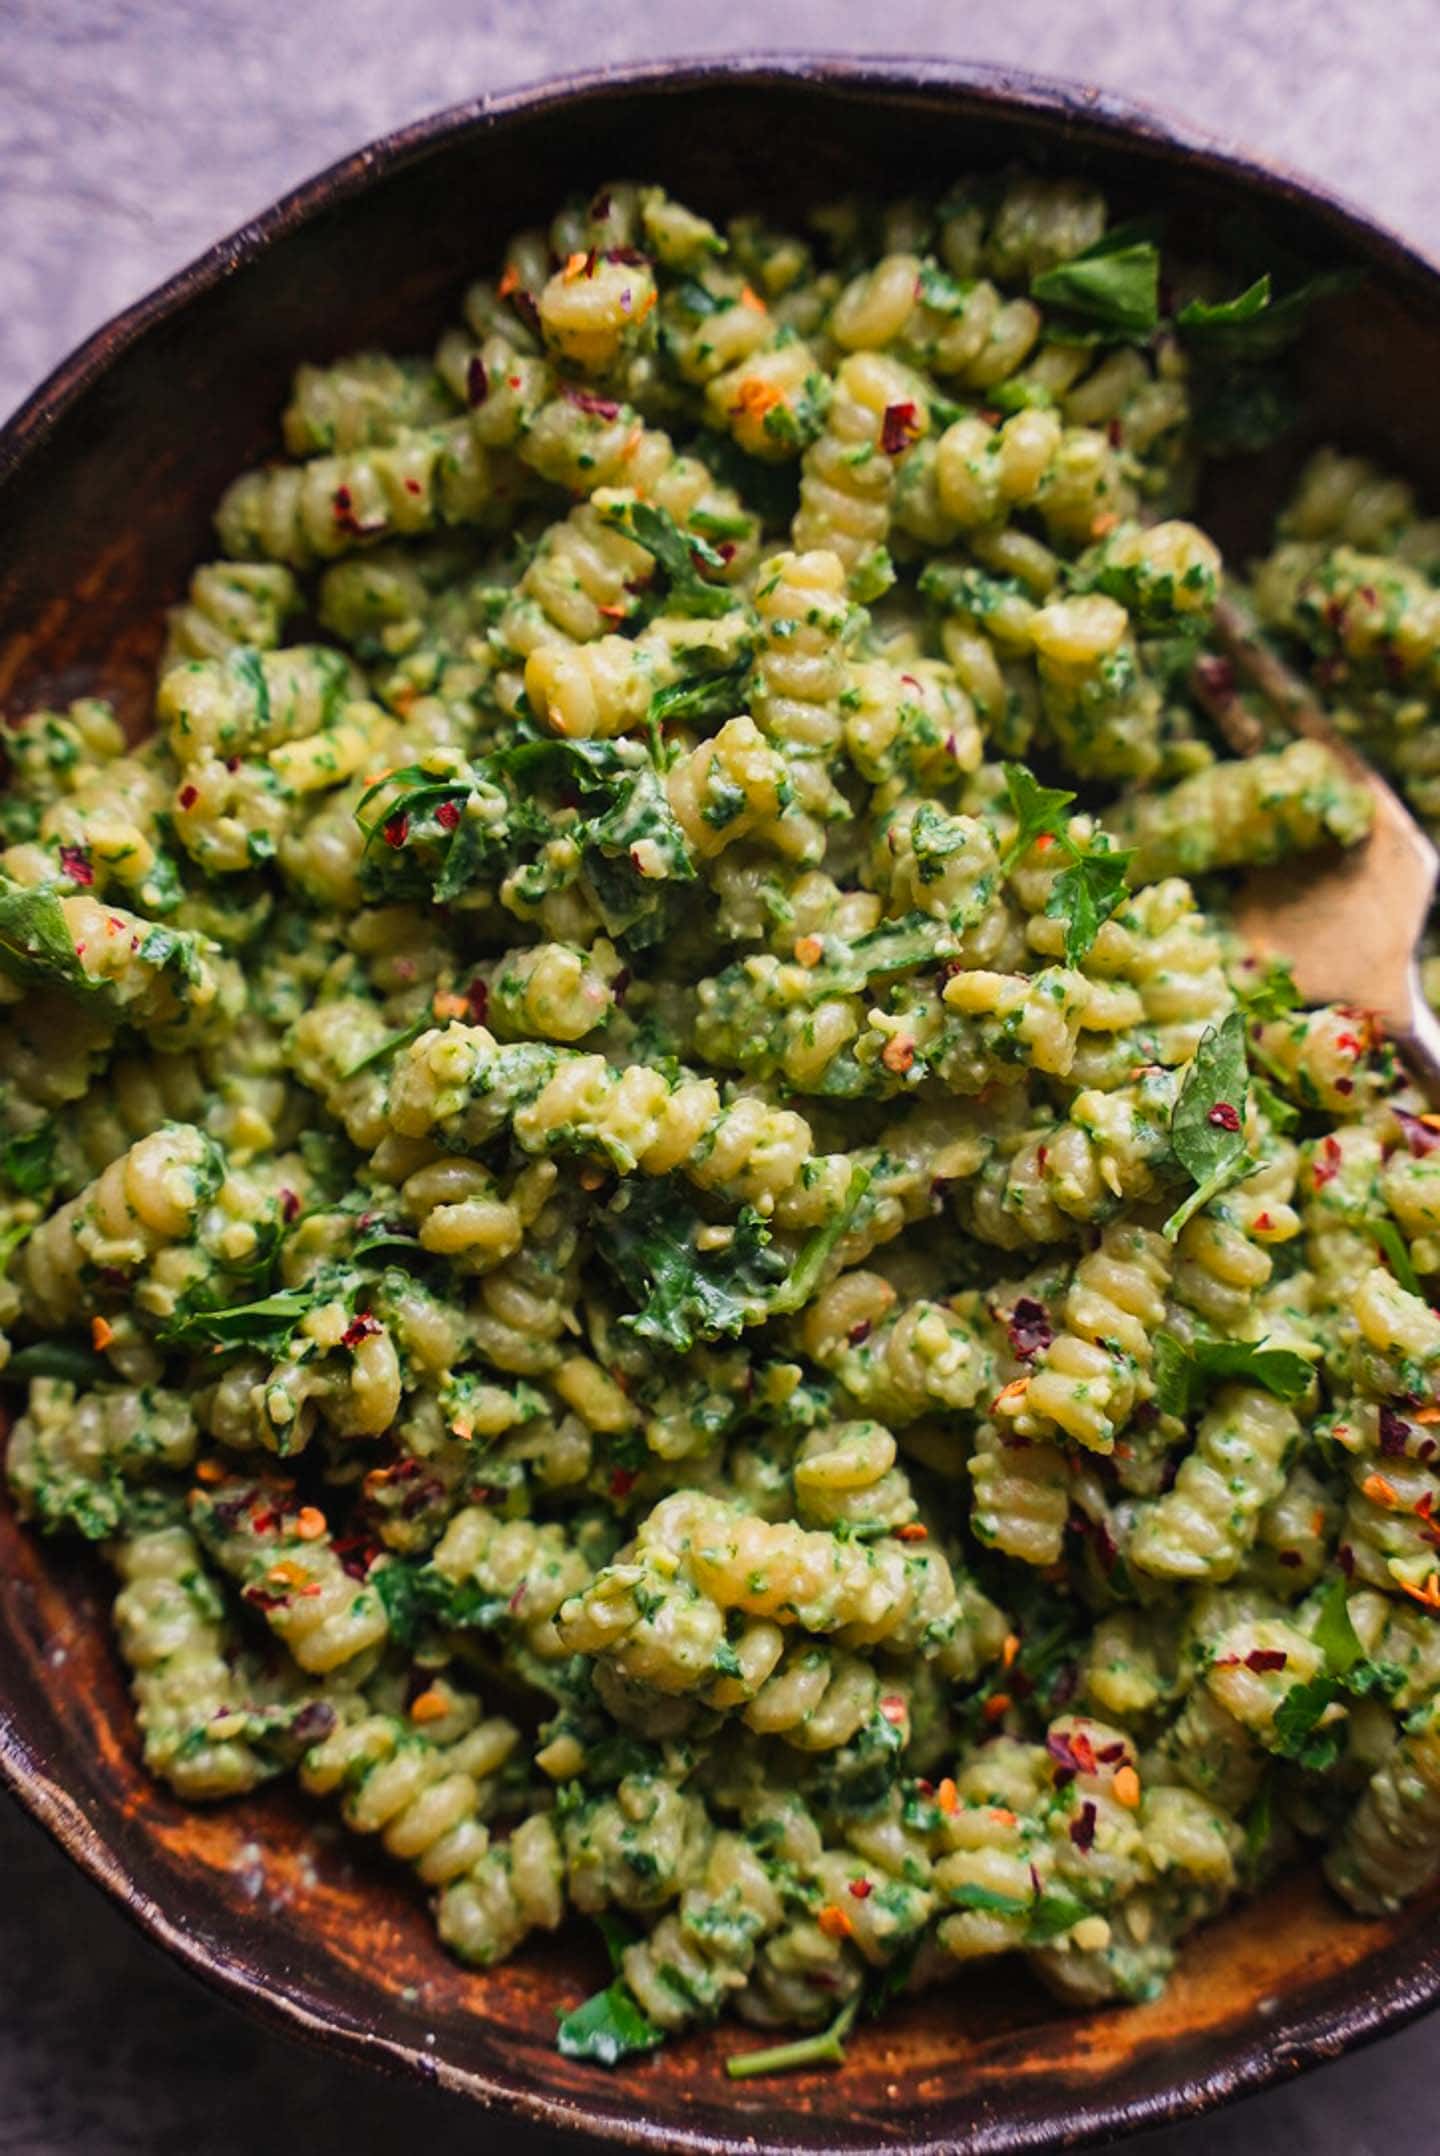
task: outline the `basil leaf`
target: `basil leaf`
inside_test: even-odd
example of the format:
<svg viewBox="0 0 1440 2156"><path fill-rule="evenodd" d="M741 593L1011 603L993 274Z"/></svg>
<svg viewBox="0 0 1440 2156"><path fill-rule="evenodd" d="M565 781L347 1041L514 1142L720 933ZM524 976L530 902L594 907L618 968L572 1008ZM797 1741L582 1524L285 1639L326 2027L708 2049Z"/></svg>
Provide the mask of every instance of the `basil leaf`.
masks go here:
<svg viewBox="0 0 1440 2156"><path fill-rule="evenodd" d="M1080 254L1030 278L1031 297L1078 318L1082 324L1098 326L1127 338L1145 338L1158 326L1160 255L1153 240L1138 237L1132 225L1116 228Z"/></svg>
<svg viewBox="0 0 1440 2156"><path fill-rule="evenodd" d="M1263 1340L1258 1343L1200 1338L1187 1345L1174 1334L1162 1328L1154 1337L1155 1398L1162 1411L1185 1418L1194 1412L1211 1386L1232 1379L1259 1385L1287 1403L1303 1396L1311 1382L1312 1368L1306 1359L1294 1351L1267 1348Z"/></svg>
<svg viewBox="0 0 1440 2156"><path fill-rule="evenodd" d="M658 2047L665 2039L665 2033L649 2021L622 1979L617 1979L604 1990L593 1995L580 2006L560 2016L557 2034L557 2049L567 2058L614 2066L622 2060Z"/></svg>
<svg viewBox="0 0 1440 2156"><path fill-rule="evenodd" d="M1245 1047L1245 1022L1242 1012L1231 1011L1219 1027L1209 1026L1202 1036L1172 1115L1170 1139L1176 1160L1198 1186L1164 1224L1162 1233L1173 1242L1188 1219L1226 1187L1250 1173L1257 1164L1246 1151L1243 1126L1248 1098L1249 1075Z"/></svg>
<svg viewBox="0 0 1440 2156"><path fill-rule="evenodd" d="M1353 289L1362 281L1359 273L1348 269L1319 273L1278 298L1272 297L1272 279L1267 271L1234 300L1214 305L1193 300L1175 317L1178 331L1205 351L1247 361L1274 356L1294 341L1304 328L1310 310L1318 301Z"/></svg>

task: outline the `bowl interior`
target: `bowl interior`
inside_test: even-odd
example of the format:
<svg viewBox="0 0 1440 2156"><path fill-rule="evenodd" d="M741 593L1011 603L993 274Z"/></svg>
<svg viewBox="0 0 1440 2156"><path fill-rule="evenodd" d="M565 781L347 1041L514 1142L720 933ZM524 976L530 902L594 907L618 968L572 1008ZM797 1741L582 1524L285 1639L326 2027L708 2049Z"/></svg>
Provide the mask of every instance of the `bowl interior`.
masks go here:
<svg viewBox="0 0 1440 2156"><path fill-rule="evenodd" d="M334 169L91 342L0 437L0 704L10 710L93 691L112 696L135 727L146 721L163 609L210 547L209 513L228 478L275 446L277 415L293 365L369 344L423 349L514 227L545 214L566 191L621 172L662 179L702 210L769 207L780 217L849 190L900 195L1015 159L1100 175L1126 210L1164 209L1189 250L1224 256L1237 217L1316 268L1362 267L1366 288L1328 304L1307 347L1303 427L1276 456L1216 472L1203 514L1237 550L1258 542L1283 485L1310 441L1333 438L1394 457L1422 486L1440 483L1440 438L1419 423L1440 364L1440 279L1399 245L1302 188L1231 162L1096 97L916 65L887 71L795 64L647 72L511 99L422 127ZM611 2077L553 2051L554 2014L605 1979L592 1942L562 1937L483 1977L445 1958L410 1887L283 1792L203 1814L177 1806L140 1772L125 1688L107 1639L105 1580L81 1557L38 1543L0 1505L0 1770L78 1859L197 1970L310 2034L536 2117L670 2150L1049 2147L1203 2105L1393 2025L1440 1993L1430 1905L1380 1925L1342 1917L1310 1874L1299 1875L1201 1934L1162 2001L1123 2013L1065 2014L1019 1973L990 1968L855 2035L848 2070L736 2085L722 2071L729 2035L692 2037Z"/></svg>

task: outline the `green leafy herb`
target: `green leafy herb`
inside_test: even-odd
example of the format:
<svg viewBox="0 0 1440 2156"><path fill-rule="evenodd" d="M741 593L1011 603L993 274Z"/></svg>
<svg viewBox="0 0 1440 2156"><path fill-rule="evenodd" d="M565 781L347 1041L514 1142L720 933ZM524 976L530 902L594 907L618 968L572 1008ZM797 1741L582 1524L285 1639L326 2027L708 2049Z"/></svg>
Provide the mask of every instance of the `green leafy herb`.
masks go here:
<svg viewBox="0 0 1440 2156"><path fill-rule="evenodd" d="M53 1125L47 1122L30 1131L7 1140L0 1148L0 1172L20 1195L39 1197L49 1192L55 1180L55 1152L56 1134Z"/></svg>
<svg viewBox="0 0 1440 2156"><path fill-rule="evenodd" d="M26 1383L32 1378L55 1378L86 1389L115 1378L115 1372L101 1357L79 1343L55 1338L27 1345L15 1352L0 1372L0 1382Z"/></svg>
<svg viewBox="0 0 1440 2156"><path fill-rule="evenodd" d="M1286 1100L1264 1079L1257 1075L1252 1075L1251 1090L1256 1107L1277 1134L1283 1135L1291 1131L1300 1123L1300 1110Z"/></svg>
<svg viewBox="0 0 1440 2156"><path fill-rule="evenodd" d="M844 1199L835 1216L806 1240L784 1283L769 1299L770 1314L788 1313L801 1309L814 1293L831 1254L847 1232L872 1179L870 1169L857 1165L852 1170Z"/></svg>
<svg viewBox="0 0 1440 2156"><path fill-rule="evenodd" d="M1124 901L1130 852L1114 850L1103 833L1085 845L1070 837L1069 812L1076 796L1066 790L1041 787L1024 767L1008 763L1002 769L1017 828L1001 864L1005 871L1040 837L1051 838L1065 864L1055 879L1044 912L1066 924L1065 955L1069 964L1078 966L1088 954L1101 928Z"/></svg>
<svg viewBox="0 0 1440 2156"><path fill-rule="evenodd" d="M727 1242L713 1249L699 1247L706 1223L671 1179L626 1183L617 1202L596 1223L597 1252L640 1307L623 1322L640 1336L683 1354L698 1340L733 1337L768 1314L774 1294L789 1270L784 1256L770 1248L770 1229L753 1207L742 1208Z"/></svg>
<svg viewBox="0 0 1440 2156"><path fill-rule="evenodd" d="M308 1288L284 1289L252 1302L221 1309L190 1311L164 1329L161 1336L167 1344L190 1347L213 1345L228 1348L254 1348L273 1351L286 1345L302 1318L316 1305L316 1292Z"/></svg>
<svg viewBox="0 0 1440 2156"><path fill-rule="evenodd" d="M1076 257L1031 277L1031 297L1062 311L1073 328L1092 335L1096 331L1124 340L1147 338L1158 325L1160 255L1152 237L1142 236L1149 228L1132 224L1117 226ZM1050 324L1053 335L1066 336L1066 322Z"/></svg>
<svg viewBox="0 0 1440 2156"><path fill-rule="evenodd" d="M735 604L734 595L724 585L706 581L701 570L723 575L726 559L699 533L684 532L668 512L650 503L625 498L606 501L601 509L601 519L649 551L669 583L669 603L673 610L691 615L716 617L729 611Z"/></svg>
<svg viewBox="0 0 1440 2156"><path fill-rule="evenodd" d="M852 2027L860 2008L861 1994L857 1993L837 2014L826 2029L810 2037L762 2050L729 2055L726 2061L726 2074L735 2079L805 2068L821 2064L843 2064L845 2059L843 2040Z"/></svg>
<svg viewBox="0 0 1440 2156"><path fill-rule="evenodd" d="M510 1616L508 1600L489 1594L473 1583L454 1583L428 1565L416 1565L394 1557L376 1568L372 1581L385 1608L393 1641L403 1648L413 1647L427 1620L451 1630L493 1630Z"/></svg>
<svg viewBox="0 0 1440 2156"><path fill-rule="evenodd" d="M1057 1892L1041 1894L1031 1903L1025 1943L1034 1946L1042 1945L1071 1929L1089 1913L1086 1906L1070 1895Z"/></svg>
<svg viewBox="0 0 1440 2156"><path fill-rule="evenodd" d="M1336 1678L1323 1674L1290 1689L1279 1703L1274 1718L1274 1741L1277 1752L1312 1771L1326 1771L1339 1756L1339 1738L1332 1726L1320 1727L1321 1721L1338 1696L1340 1685Z"/></svg>
<svg viewBox="0 0 1440 2156"><path fill-rule="evenodd" d="M1110 849L1103 836L1087 848L1076 848L1067 838L1060 843L1073 856L1056 878L1045 908L1046 917L1062 919L1066 924L1065 955L1071 966L1081 963L1092 947L1100 929L1124 900L1127 891L1126 872L1133 853Z"/></svg>
<svg viewBox="0 0 1440 2156"><path fill-rule="evenodd" d="M1266 271L1232 301L1213 303L1195 299L1180 309L1175 318L1177 327L1183 332L1198 334L1251 321L1269 306L1271 294L1271 276Z"/></svg>
<svg viewBox="0 0 1440 2156"><path fill-rule="evenodd" d="M1231 1379L1259 1385L1285 1402L1302 1398L1312 1379L1312 1367L1304 1357L1290 1350L1268 1348L1264 1341L1253 1343L1200 1337L1188 1344L1163 1328L1154 1337L1155 1398L1162 1411L1184 1418L1195 1412L1211 1386Z"/></svg>
<svg viewBox="0 0 1440 2156"><path fill-rule="evenodd" d="M946 1898L948 1905L953 1907L1012 1916L1025 1916L1032 1906L1030 1898L1012 1896L974 1884L962 1884L948 1891Z"/></svg>
<svg viewBox="0 0 1440 2156"><path fill-rule="evenodd" d="M1241 1865L1243 1877L1252 1885L1257 1881L1270 1844L1273 1828L1274 1769L1267 1768L1254 1801L1245 1819Z"/></svg>
<svg viewBox="0 0 1440 2156"><path fill-rule="evenodd" d="M665 2039L665 2032L649 2021L623 1979L617 1978L605 1989L595 1994L578 2007L560 2016L557 2034L557 2049L567 2058L614 2066L627 2058L658 2047Z"/></svg>
<svg viewBox="0 0 1440 2156"><path fill-rule="evenodd" d="M1328 1591L1311 1636L1324 1653L1329 1671L1339 1679L1346 1679L1365 1658L1365 1652L1350 1618L1345 1580L1337 1576Z"/></svg>
<svg viewBox="0 0 1440 2156"><path fill-rule="evenodd" d="M743 684L747 677L749 664L748 660L726 670L690 674L654 693L648 714L652 722L659 724L730 717L744 708Z"/></svg>
<svg viewBox="0 0 1440 2156"><path fill-rule="evenodd" d="M1410 1294L1420 1296L1421 1288L1408 1249L1398 1228L1392 1218L1365 1220L1364 1227L1384 1256L1398 1284Z"/></svg>
<svg viewBox="0 0 1440 2156"><path fill-rule="evenodd" d="M917 281L917 296L922 304L937 313L952 316L962 312L975 286L973 280L957 279L932 258L927 258L922 264Z"/></svg>
<svg viewBox="0 0 1440 2156"><path fill-rule="evenodd" d="M342 1079L347 1080L384 1060L393 1053L407 1046L435 1021L428 1007L411 1024L385 1036L370 1050L357 1059L341 1073Z"/></svg>
<svg viewBox="0 0 1440 2156"><path fill-rule="evenodd" d="M1209 353L1218 353L1229 359L1271 358L1293 342L1303 329L1311 307L1320 300L1354 288L1360 280L1356 271L1339 270L1322 273L1302 282L1278 298L1273 296L1271 275L1266 271L1232 301L1213 303L1195 300L1181 309L1175 319L1179 333Z"/></svg>
<svg viewBox="0 0 1440 2156"><path fill-rule="evenodd" d="M51 979L79 992L96 992L100 985L85 973L72 942L58 896L51 889L22 887L0 876L0 969L24 983Z"/></svg>
<svg viewBox="0 0 1440 2156"><path fill-rule="evenodd" d="M1289 961L1270 957L1260 967L1242 967L1235 988L1236 998L1251 1021L1267 1022L1279 1019L1301 1006L1303 1000L1295 983Z"/></svg>
<svg viewBox="0 0 1440 2156"><path fill-rule="evenodd" d="M1232 1010L1218 1027L1208 1027L1202 1036L1172 1115L1170 1138L1176 1161L1194 1180L1196 1188L1164 1224L1162 1232L1173 1243L1188 1220L1227 1187L1252 1172L1257 1163L1245 1148L1244 1125L1249 1079L1245 1048L1245 1021L1242 1012Z"/></svg>

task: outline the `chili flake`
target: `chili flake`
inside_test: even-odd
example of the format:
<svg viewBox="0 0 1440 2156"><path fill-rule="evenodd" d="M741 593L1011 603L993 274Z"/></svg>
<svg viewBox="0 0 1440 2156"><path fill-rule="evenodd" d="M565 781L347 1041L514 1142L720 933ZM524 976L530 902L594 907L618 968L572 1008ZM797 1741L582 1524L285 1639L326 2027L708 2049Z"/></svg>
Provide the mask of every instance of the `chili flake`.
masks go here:
<svg viewBox="0 0 1440 2156"><path fill-rule="evenodd" d="M1238 1132L1241 1127L1241 1119L1237 1108L1229 1102L1221 1101L1215 1103L1208 1112L1208 1121L1214 1126L1230 1132Z"/></svg>
<svg viewBox="0 0 1440 2156"><path fill-rule="evenodd" d="M921 427L915 402L909 401L887 406L883 414L881 434L881 448L886 455L896 456L908 449L919 436Z"/></svg>
<svg viewBox="0 0 1440 2156"><path fill-rule="evenodd" d="M356 1314L342 1336L341 1344L353 1350L366 1339L380 1334L383 1328L380 1320L367 1310Z"/></svg>
<svg viewBox="0 0 1440 2156"><path fill-rule="evenodd" d="M403 812L397 812L382 825L382 834L385 841L391 848L398 850L405 845L409 832L409 817Z"/></svg>
<svg viewBox="0 0 1440 2156"><path fill-rule="evenodd" d="M441 1719L449 1712L449 1703L444 1693L436 1687L431 1686L418 1694L411 1704L409 1710L410 1719L417 1724L423 1724Z"/></svg>
<svg viewBox="0 0 1440 2156"><path fill-rule="evenodd" d="M60 866L71 881L85 888L93 887L94 871L85 850L72 845L62 845L59 850ZM193 788L186 791L194 792Z"/></svg>

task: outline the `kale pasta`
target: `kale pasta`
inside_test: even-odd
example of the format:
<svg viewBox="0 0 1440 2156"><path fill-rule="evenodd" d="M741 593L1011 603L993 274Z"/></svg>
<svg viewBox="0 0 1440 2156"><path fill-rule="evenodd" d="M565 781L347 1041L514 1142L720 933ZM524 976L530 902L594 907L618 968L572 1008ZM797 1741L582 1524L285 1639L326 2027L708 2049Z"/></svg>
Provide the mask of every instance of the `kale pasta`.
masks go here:
<svg viewBox="0 0 1440 2156"><path fill-rule="evenodd" d="M1286 972L1245 950L1230 910L1234 871L1362 842L1372 797L1324 746L1255 716L1255 754L1234 756L1213 725L1217 599L1236 586L1347 732L1440 820L1440 539L1405 484L1339 449L1315 454L1260 561L1227 561L1191 513L1218 397L1278 391L1304 307L1239 297L1119 224L1093 186L1013 173L959 180L939 201L828 205L795 230L706 216L652 186L615 181L483 260L433 351L366 350L298 367L269 460L232 480L214 519L218 550L175 596L140 738L97 695L12 715L0 807L0 1344L10 1501L36 1532L88 1540L108 1566L140 1757L186 1803L223 1802L284 1776L429 1898L443 1946L478 1970L599 1919L615 1981L560 2021L561 2049L607 2065L724 2017L800 2035L772 2063L832 2059L854 2015L1003 1955L1076 2007L1154 1997L1194 1929L1308 1843L1344 1904L1388 1912L1440 1879L1440 1128L1369 1014L1303 1003Z"/></svg>

